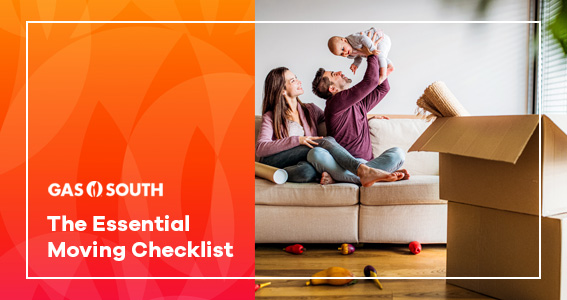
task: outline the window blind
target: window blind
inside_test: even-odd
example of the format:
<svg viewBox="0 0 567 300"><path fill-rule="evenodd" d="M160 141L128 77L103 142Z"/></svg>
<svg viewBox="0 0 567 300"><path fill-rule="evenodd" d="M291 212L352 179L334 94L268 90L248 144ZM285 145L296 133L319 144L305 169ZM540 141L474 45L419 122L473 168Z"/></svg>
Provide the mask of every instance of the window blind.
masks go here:
<svg viewBox="0 0 567 300"><path fill-rule="evenodd" d="M542 104L540 109L541 113L558 114L567 114L567 58L558 42L553 37L547 26L551 23L555 16L559 13L562 6L560 0L542 0L540 3L540 8L542 28L541 52L542 62L541 76L542 82Z"/></svg>

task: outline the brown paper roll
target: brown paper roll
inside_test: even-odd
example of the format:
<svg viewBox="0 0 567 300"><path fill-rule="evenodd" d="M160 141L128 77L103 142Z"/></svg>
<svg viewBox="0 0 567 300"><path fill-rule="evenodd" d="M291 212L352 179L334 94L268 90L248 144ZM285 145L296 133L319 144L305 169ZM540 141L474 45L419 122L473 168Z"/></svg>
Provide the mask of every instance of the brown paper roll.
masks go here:
<svg viewBox="0 0 567 300"><path fill-rule="evenodd" d="M277 184L282 184L286 182L288 178L288 175L286 171L282 169L280 169L267 165L255 161L255 176L266 179L273 182Z"/></svg>
<svg viewBox="0 0 567 300"><path fill-rule="evenodd" d="M418 110L418 115L426 118L429 120L436 117L443 117L466 116L470 115L448 88L443 81L436 81L427 87L422 96L417 100Z"/></svg>

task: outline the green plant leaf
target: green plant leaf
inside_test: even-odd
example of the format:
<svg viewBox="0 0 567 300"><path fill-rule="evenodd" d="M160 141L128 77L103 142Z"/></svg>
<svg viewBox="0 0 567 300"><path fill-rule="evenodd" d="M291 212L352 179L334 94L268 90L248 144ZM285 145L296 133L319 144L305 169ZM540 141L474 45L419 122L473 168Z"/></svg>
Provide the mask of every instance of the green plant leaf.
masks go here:
<svg viewBox="0 0 567 300"><path fill-rule="evenodd" d="M567 55L567 0L562 0L562 8L559 14L555 18L549 26L550 31L551 31L553 36L558 42L561 46L565 55Z"/></svg>

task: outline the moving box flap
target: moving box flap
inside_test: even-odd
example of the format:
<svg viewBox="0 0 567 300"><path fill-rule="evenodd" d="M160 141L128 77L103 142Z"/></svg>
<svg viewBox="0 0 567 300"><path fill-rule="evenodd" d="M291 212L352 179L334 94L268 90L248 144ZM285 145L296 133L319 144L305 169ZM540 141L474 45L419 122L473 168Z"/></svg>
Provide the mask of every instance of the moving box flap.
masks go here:
<svg viewBox="0 0 567 300"><path fill-rule="evenodd" d="M547 216L567 212L567 185L564 184L567 182L567 124L567 116L551 115L544 115L542 119L542 127L543 131L542 144L542 215Z"/></svg>
<svg viewBox="0 0 567 300"><path fill-rule="evenodd" d="M539 115L523 115L519 116L495 116L439 118L422 134L408 151L427 151L445 153L490 160L507 162L515 164L538 125Z"/></svg>
<svg viewBox="0 0 567 300"><path fill-rule="evenodd" d="M549 115L547 114L543 116L544 122L550 121L556 125L566 136L567 134L567 115Z"/></svg>

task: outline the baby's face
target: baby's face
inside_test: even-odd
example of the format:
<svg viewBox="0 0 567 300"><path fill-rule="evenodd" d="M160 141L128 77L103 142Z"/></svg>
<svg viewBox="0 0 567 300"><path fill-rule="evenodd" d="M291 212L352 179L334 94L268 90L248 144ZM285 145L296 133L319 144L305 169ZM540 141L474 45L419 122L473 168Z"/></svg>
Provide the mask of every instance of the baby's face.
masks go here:
<svg viewBox="0 0 567 300"><path fill-rule="evenodd" d="M335 55L340 56L346 57L353 53L353 49L351 45L350 45L346 39L347 38L342 38L338 39L333 40L333 47L331 52Z"/></svg>

